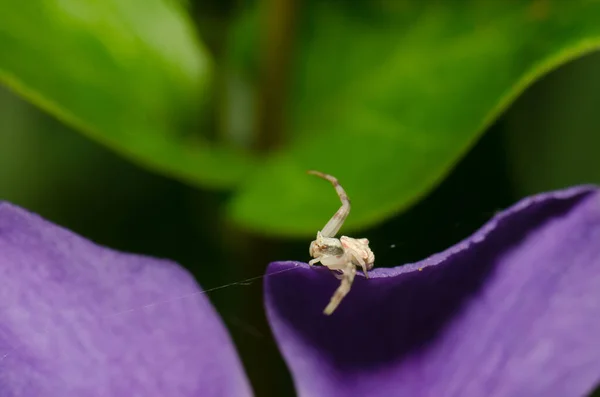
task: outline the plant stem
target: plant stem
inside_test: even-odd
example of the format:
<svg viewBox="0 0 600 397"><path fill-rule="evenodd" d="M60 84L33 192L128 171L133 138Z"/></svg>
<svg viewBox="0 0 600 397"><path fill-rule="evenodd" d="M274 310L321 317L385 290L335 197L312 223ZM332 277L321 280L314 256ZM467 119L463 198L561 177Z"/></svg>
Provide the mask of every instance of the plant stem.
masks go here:
<svg viewBox="0 0 600 397"><path fill-rule="evenodd" d="M284 142L287 91L289 80L289 74L294 42L294 32L298 8L297 0L263 0L261 9L264 11L264 15L261 45L261 71L257 107L257 120L254 145L257 151L264 152L280 147Z"/></svg>

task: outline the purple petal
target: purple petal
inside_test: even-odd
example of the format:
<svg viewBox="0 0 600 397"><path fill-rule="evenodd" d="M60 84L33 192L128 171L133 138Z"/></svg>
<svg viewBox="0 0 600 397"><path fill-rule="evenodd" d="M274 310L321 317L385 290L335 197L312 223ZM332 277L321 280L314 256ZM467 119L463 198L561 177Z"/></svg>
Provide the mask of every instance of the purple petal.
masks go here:
<svg viewBox="0 0 600 397"><path fill-rule="evenodd" d="M596 188L582 187L528 198L494 218L470 238L421 262L391 269L374 269L369 280L358 276L351 291L332 316L323 316L322 311L339 283L325 268L309 268L305 263L283 262L270 264L265 282L268 316L278 343L289 366L300 396L458 396L462 397L501 396L582 396L600 382L600 197Z"/></svg>
<svg viewBox="0 0 600 397"><path fill-rule="evenodd" d="M86 397L243 396L251 394L248 383L227 332L216 313L191 276L183 269L173 262L117 252L99 246L10 204L0 202L0 371L0 395L4 397L20 396L35 397Z"/></svg>

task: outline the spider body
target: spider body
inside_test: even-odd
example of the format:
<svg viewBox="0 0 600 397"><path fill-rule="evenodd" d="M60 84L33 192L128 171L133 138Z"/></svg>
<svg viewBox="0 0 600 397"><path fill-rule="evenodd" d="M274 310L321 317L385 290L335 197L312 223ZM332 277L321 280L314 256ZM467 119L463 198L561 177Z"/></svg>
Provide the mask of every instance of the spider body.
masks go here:
<svg viewBox="0 0 600 397"><path fill-rule="evenodd" d="M335 236L343 224L350 211L350 202L344 190L335 177L316 171L309 171L309 173L327 180L332 183L342 203L340 208L327 223L321 231L317 232L317 238L310 243L309 252L312 258L308 265L313 265L319 262L324 266L336 272L336 276L341 280L340 286L335 292L324 311L325 315L331 315L350 290L355 276L357 267L361 268L368 279L367 271L373 268L375 257L369 246L369 241L365 238L357 239L342 235L338 240Z"/></svg>

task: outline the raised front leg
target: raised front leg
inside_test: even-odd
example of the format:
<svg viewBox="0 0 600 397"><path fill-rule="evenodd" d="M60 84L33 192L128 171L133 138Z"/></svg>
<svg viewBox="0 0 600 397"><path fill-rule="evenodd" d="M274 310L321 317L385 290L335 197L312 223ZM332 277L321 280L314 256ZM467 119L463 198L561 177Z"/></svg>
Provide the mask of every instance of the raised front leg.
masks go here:
<svg viewBox="0 0 600 397"><path fill-rule="evenodd" d="M338 232L343 224L349 213L351 208L351 203L345 191L339 183L337 179L333 176L316 171L308 171L309 174L315 175L329 181L334 187L342 203L342 205L329 221L327 223L321 231L322 237L334 237Z"/></svg>

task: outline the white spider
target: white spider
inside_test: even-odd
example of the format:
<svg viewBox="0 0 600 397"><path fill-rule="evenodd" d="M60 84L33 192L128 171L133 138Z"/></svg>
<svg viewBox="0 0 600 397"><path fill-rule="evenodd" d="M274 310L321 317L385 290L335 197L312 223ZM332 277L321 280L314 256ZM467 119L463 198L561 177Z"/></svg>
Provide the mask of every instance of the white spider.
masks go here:
<svg viewBox="0 0 600 397"><path fill-rule="evenodd" d="M327 180L332 183L342 203L340 208L327 223L321 231L317 232L316 240L311 242L309 250L310 254L314 259L309 261L309 265L313 265L319 262L331 270L339 272L336 276L341 282L324 311L325 315L331 315L350 290L353 281L356 274L356 267L361 267L366 277L368 278L367 271L373 268L375 257L369 246L369 242L366 238L356 239L343 236L338 240L335 236L343 224L350 211L350 201L345 192L335 177L316 171L308 171L309 174L315 175Z"/></svg>

